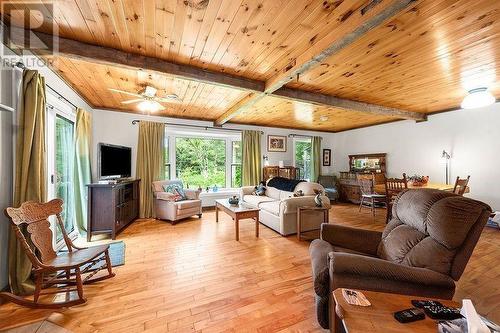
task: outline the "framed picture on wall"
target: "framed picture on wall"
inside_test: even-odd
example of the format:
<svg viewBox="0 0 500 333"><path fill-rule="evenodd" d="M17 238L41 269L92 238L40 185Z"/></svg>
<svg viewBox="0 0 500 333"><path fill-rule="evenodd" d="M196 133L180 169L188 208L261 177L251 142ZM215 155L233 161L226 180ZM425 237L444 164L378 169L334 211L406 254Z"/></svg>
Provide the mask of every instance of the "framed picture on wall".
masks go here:
<svg viewBox="0 0 500 333"><path fill-rule="evenodd" d="M323 149L323 166L331 166L331 149Z"/></svg>
<svg viewBox="0 0 500 333"><path fill-rule="evenodd" d="M287 138L286 136L268 135L268 139L267 150L270 152L286 152L287 148Z"/></svg>

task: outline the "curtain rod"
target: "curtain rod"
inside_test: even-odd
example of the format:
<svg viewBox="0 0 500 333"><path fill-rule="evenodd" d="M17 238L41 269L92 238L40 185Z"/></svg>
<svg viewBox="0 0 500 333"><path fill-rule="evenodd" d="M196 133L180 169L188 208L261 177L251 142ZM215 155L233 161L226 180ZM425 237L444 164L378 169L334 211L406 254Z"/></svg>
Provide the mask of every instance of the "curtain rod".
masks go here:
<svg viewBox="0 0 500 333"><path fill-rule="evenodd" d="M180 124L165 122L164 125L179 126L185 127L200 128L206 130L220 130L241 132L243 131L239 129L224 128L220 127L206 126L192 125L184 124ZM134 125L140 122L140 120L133 120L132 123ZM262 134L264 134L263 130L259 132Z"/></svg>
<svg viewBox="0 0 500 333"><path fill-rule="evenodd" d="M63 96L53 88L50 85L46 84L46 86L56 94L58 99L63 100L68 103L76 109L78 108L78 107L66 98ZM14 66L24 70L28 69L22 61L18 61Z"/></svg>
<svg viewBox="0 0 500 333"><path fill-rule="evenodd" d="M313 136L309 135L295 134L291 133L293 134L289 134L288 137L293 138L298 137L309 138L313 138Z"/></svg>
<svg viewBox="0 0 500 333"><path fill-rule="evenodd" d="M53 88L50 85L46 84L46 86L56 94L58 99L62 100L69 104L76 109L78 108L77 106L63 96L59 93Z"/></svg>

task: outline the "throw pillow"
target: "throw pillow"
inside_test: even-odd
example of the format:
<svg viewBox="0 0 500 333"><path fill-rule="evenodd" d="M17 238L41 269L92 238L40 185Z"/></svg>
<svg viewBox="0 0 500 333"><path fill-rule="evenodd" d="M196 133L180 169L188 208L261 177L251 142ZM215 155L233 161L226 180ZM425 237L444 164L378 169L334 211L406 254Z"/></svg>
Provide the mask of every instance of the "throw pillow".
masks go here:
<svg viewBox="0 0 500 333"><path fill-rule="evenodd" d="M181 199L176 201L184 200L187 200L187 197L185 192L183 188L182 187L178 187L174 189L174 192L179 196L180 196Z"/></svg>
<svg viewBox="0 0 500 333"><path fill-rule="evenodd" d="M183 186L182 184L174 183L176 184L172 184L164 185L163 188L165 192L174 194L175 196L174 201L179 201L188 199L183 188Z"/></svg>
<svg viewBox="0 0 500 333"><path fill-rule="evenodd" d="M255 190L253 194L259 196L261 196L265 194L266 188L263 184L259 184L259 185L255 187Z"/></svg>

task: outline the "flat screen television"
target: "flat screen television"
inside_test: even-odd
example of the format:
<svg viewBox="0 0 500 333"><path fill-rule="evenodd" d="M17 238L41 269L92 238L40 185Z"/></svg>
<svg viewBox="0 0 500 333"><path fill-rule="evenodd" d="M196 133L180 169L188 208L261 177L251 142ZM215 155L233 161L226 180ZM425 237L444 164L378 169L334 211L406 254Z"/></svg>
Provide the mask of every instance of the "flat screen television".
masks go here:
<svg viewBox="0 0 500 333"><path fill-rule="evenodd" d="M125 178L131 176L131 148L129 147L100 143L99 146L99 179L106 179Z"/></svg>

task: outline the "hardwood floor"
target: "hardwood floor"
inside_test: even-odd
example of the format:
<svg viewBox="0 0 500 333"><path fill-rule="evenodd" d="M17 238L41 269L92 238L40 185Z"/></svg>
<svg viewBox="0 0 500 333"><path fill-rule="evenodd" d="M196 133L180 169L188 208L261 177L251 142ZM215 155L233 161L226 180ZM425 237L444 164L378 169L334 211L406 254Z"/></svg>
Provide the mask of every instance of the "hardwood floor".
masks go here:
<svg viewBox="0 0 500 333"><path fill-rule="evenodd" d="M115 268L116 278L84 287L88 302L84 305L59 311L66 317L94 327L102 332L322 332L315 318L311 275L307 241L298 242L295 236L283 237L261 225L260 239L255 238L254 224L250 219L240 222L240 242L234 241L234 226L227 214L220 214L220 222L216 224L213 210L204 213L202 220L193 218L173 226L168 223L154 220L140 220L135 222L118 237L126 243L126 265ZM470 298L475 302L479 311L500 323L500 267L497 263L500 256L500 230L486 228L463 276L458 285L455 299ZM373 219L368 209L358 214L357 206L348 204L337 204L330 210L330 222L368 229L381 230L385 227L384 210L377 210L377 216ZM0 305L0 330L47 318L54 311L48 310L30 310L10 304Z"/></svg>

